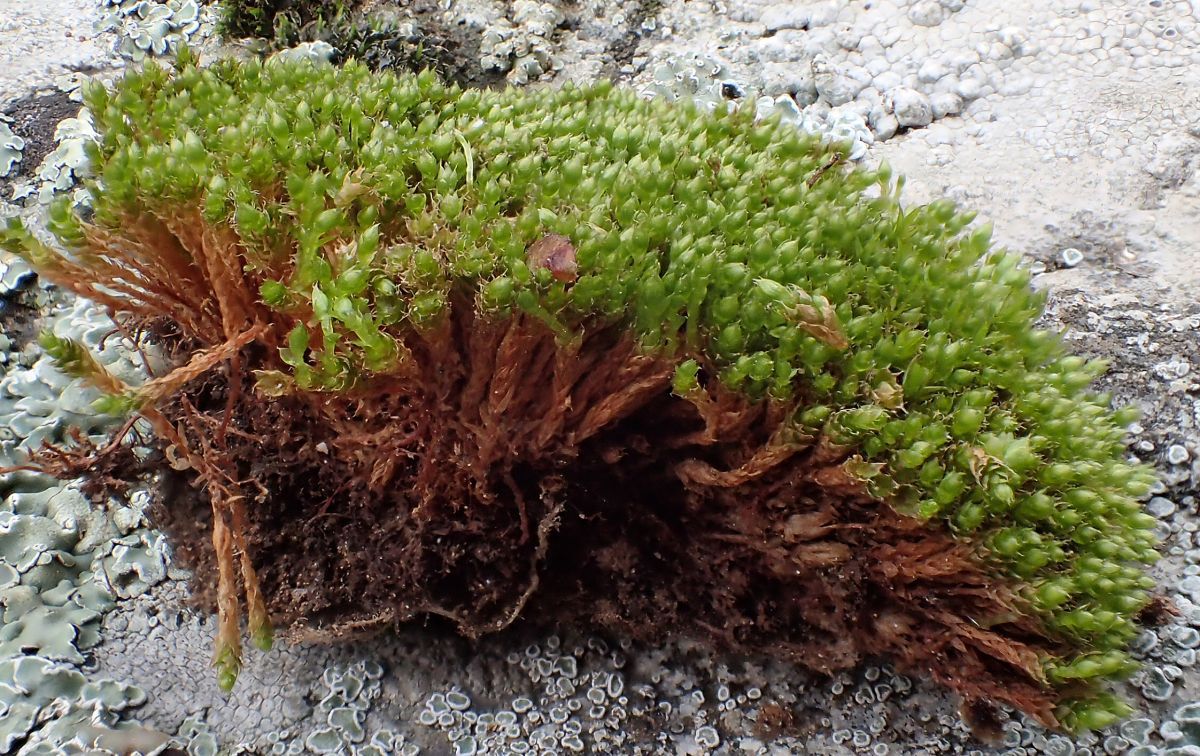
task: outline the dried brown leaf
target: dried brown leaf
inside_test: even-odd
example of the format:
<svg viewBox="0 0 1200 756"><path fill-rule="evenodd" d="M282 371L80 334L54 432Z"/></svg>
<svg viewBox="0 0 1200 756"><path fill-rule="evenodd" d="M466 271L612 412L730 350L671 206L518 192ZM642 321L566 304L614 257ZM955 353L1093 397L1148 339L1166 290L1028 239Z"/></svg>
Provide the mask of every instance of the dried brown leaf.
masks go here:
<svg viewBox="0 0 1200 756"><path fill-rule="evenodd" d="M574 282L577 278L578 270L575 247L567 237L556 234L550 234L533 243L527 251L527 262L531 269L547 268L556 280L566 283Z"/></svg>

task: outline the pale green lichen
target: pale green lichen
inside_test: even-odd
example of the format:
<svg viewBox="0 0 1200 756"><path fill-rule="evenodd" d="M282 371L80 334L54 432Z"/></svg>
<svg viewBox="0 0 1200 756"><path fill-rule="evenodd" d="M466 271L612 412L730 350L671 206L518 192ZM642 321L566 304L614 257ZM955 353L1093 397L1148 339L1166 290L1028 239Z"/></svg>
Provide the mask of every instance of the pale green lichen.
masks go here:
<svg viewBox="0 0 1200 756"><path fill-rule="evenodd" d="M108 518L103 508L94 506L76 485L64 485L24 470L0 475L0 664L0 752L12 752L19 742L22 753L92 752L103 746L122 752L123 744L154 742L154 736L117 721L122 711L145 702L145 694L139 688L114 681L89 679L79 668L100 640L100 618L115 606L115 597L142 592L164 577L153 570L165 557L160 537L137 528L144 523L126 516L126 529ZM11 363L0 381L0 426L11 433L0 442L0 467L22 462L26 453L41 446L43 441L62 441L68 426L83 430L93 441L101 441L111 432L112 418L95 418L89 406L96 393L53 368L51 357L31 352L38 359L27 365ZM132 378L135 371L113 337L106 340L114 324L82 301L66 311L47 316L51 333L86 344L87 361Z"/></svg>
<svg viewBox="0 0 1200 756"><path fill-rule="evenodd" d="M0 116L0 178L7 177L21 160L25 142L23 138L13 132L6 117Z"/></svg>

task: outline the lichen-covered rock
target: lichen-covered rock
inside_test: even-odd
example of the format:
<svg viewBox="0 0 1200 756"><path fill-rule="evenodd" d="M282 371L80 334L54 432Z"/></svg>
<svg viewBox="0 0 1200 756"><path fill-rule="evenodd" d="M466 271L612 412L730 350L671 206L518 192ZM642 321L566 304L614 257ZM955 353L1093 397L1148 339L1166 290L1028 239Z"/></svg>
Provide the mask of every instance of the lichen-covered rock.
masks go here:
<svg viewBox="0 0 1200 756"><path fill-rule="evenodd" d="M120 712L146 701L142 690L110 680L89 678L79 668L100 641L99 619L115 605L109 572L138 572L145 582L163 579L152 568L163 560L162 536L132 529L123 544L112 541L122 535L100 507L94 506L77 483L64 485L44 475L20 470L0 474L0 682L0 751L30 753L150 752L166 741L163 736L117 722ZM107 442L115 417L99 415L89 406L100 394L54 368L50 358L28 349L20 361L9 362L0 383L0 427L7 432L0 440L0 469L21 462L44 442L66 441L69 429L94 442ZM46 327L87 344L100 364L136 383L138 368L129 361L132 344L118 345L113 322L82 300L67 308L47 307ZM139 518L125 517L131 525L145 524ZM134 580L123 580L119 587L138 586ZM144 507L144 492L133 500Z"/></svg>
<svg viewBox="0 0 1200 756"><path fill-rule="evenodd" d="M0 178L7 176L20 161L25 144L25 139L13 133L4 116L0 115Z"/></svg>
<svg viewBox="0 0 1200 756"><path fill-rule="evenodd" d="M907 128L917 128L929 125L934 117L933 107L928 96L922 93L906 87L897 87L891 91L890 96L891 108L896 117L899 126Z"/></svg>
<svg viewBox="0 0 1200 756"><path fill-rule="evenodd" d="M1140 510L1152 474L1123 460L1122 426L1131 419L1088 388L1103 366L1066 355L1054 335L1033 327L1043 305L1024 270L949 202L905 208L888 170L847 169L844 151L752 114L651 102L609 84L538 92L462 92L431 76L371 75L364 67L222 62L202 71L184 53L176 71L152 66L88 97L100 138L88 220L57 204L50 219L67 257L12 224L2 240L53 280L155 329L179 358L176 370L135 388L99 367L82 347L58 336L43 342L66 368L106 391L105 410L142 412L164 438L169 458L207 484L206 499L178 498L163 524L206 595L221 607L221 672L230 684L239 658L234 570L242 570L252 632L276 623L311 636L350 634L427 614L445 615L468 635L494 631L522 616L588 622L638 633L704 632L722 644L775 652L825 672L883 653L974 698L1010 702L1050 725L1102 727L1126 710L1103 685L1133 667L1125 652L1152 584L1140 564L1155 559L1154 519ZM211 523L215 551L195 523Z"/></svg>
<svg viewBox="0 0 1200 756"><path fill-rule="evenodd" d="M47 204L56 196L76 188L78 183L89 172L88 146L96 137L90 113L84 107L76 117L68 118L59 123L55 130L56 148L46 155L37 171L37 196L40 203ZM75 202L86 202L86 193L76 190L72 195Z"/></svg>
<svg viewBox="0 0 1200 756"><path fill-rule="evenodd" d="M104 15L96 23L97 31L116 31L116 50L122 57L141 62L146 56L162 56L174 51L178 46L187 42L201 27L205 10L197 0L100 0Z"/></svg>

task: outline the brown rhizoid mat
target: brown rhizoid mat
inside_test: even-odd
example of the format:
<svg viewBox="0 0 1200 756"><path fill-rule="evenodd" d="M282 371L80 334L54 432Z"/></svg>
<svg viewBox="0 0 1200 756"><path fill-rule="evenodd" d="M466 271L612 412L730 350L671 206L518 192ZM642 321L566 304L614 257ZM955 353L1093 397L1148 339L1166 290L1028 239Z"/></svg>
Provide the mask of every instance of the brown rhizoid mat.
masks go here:
<svg viewBox="0 0 1200 756"><path fill-rule="evenodd" d="M890 658L903 670L931 675L971 701L1007 702L1052 726L1058 696L1040 677L1039 653L1060 651L1033 620L1020 618L1005 580L987 573L966 545L875 500L841 466L851 453L819 439L790 436L787 421L798 404L749 403L710 384L684 399L670 394L674 362L640 354L617 328L596 327L566 347L543 327L523 318L494 323L477 319L469 302L459 301L441 329L407 338L410 370L337 397L314 394L269 400L255 394L247 366L260 356L248 351L231 383L228 369L193 382L164 410L167 417L246 485L249 545L274 623L296 637L350 637L428 615L442 615L469 637L503 629L519 618L539 622L566 622L654 639L667 632L707 637L721 647L774 655L823 673L849 668L869 655ZM200 488L169 497L158 516L180 559L195 571L192 587L201 605L215 606L216 572L208 502Z"/></svg>

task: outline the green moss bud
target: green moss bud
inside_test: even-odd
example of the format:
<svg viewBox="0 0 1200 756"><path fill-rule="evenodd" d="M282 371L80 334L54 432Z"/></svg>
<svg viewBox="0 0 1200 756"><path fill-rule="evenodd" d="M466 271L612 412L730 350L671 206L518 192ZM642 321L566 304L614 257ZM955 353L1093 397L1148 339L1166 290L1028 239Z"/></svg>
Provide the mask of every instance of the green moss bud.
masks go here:
<svg viewBox="0 0 1200 756"><path fill-rule="evenodd" d="M983 505L976 503L968 503L960 508L956 514L954 520L955 527L960 531L966 533L970 533L978 529L986 517L986 511Z"/></svg>
<svg viewBox="0 0 1200 756"><path fill-rule="evenodd" d="M260 295L265 303L273 307L279 307L283 305L286 300L287 292L287 288L282 282L269 280L263 282L260 287Z"/></svg>
<svg viewBox="0 0 1200 756"><path fill-rule="evenodd" d="M686 396L700 387L698 378L700 366L695 360L689 359L676 366L672 384L673 392L679 396Z"/></svg>
<svg viewBox="0 0 1200 756"><path fill-rule="evenodd" d="M1066 578L1056 578L1047 581L1036 590L1035 600L1043 610L1053 610L1066 603L1072 597L1071 584Z"/></svg>

